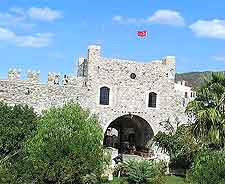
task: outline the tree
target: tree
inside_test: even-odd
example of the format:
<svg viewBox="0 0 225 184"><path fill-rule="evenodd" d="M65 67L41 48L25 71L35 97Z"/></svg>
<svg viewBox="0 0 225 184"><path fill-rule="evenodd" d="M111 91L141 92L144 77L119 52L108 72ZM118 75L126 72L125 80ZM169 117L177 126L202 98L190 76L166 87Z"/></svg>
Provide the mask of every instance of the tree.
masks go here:
<svg viewBox="0 0 225 184"><path fill-rule="evenodd" d="M224 111L225 99L225 74L222 72L216 72L218 73L213 73L206 79L204 84L197 93L197 96L195 100L189 103L187 107L186 112L194 117L193 129L193 133L196 138L200 140L206 145L213 147L218 148L224 147L225 137L225 115Z"/></svg>
<svg viewBox="0 0 225 184"><path fill-rule="evenodd" d="M168 152L169 155L171 160L170 167L175 168L187 169L190 168L191 164L193 161L195 155L200 149L200 145L192 135L191 131L192 127L188 125L182 125L177 128L177 129L175 133L171 132L170 133L160 132L154 137L154 140L158 146L164 149Z"/></svg>
<svg viewBox="0 0 225 184"><path fill-rule="evenodd" d="M17 171L17 167L22 157L25 142L29 139L35 134L37 125L37 116L34 112L33 109L27 106L18 105L10 106L4 103L0 103L0 183L17 183L16 179L18 175Z"/></svg>
<svg viewBox="0 0 225 184"><path fill-rule="evenodd" d="M101 143L103 139L103 132L97 120L97 118L92 116L89 112L84 110L78 104L70 104L60 108L53 108L46 112L44 114L39 120L37 130L37 134L26 143L24 162L23 168L30 168L22 174L22 180L25 183L33 182L40 183L81 183L82 177L83 177L89 174L95 175L99 177L101 175L103 167L103 147Z"/></svg>
<svg viewBox="0 0 225 184"><path fill-rule="evenodd" d="M34 112L32 108L30 108L27 106L18 105L12 106L2 103L0 103L0 163L5 161L15 156L20 152L21 152L24 142L34 135L36 129L37 123L37 116Z"/></svg>

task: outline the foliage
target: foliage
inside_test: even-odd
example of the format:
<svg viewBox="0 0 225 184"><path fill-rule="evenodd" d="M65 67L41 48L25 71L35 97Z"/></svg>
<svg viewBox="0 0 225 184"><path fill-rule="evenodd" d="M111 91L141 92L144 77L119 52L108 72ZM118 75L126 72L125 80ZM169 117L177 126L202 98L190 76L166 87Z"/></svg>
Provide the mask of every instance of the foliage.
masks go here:
<svg viewBox="0 0 225 184"><path fill-rule="evenodd" d="M224 152L212 151L203 151L205 152L201 152L195 160L192 169L189 171L188 176L188 181L193 184L221 184L225 183L225 154Z"/></svg>
<svg viewBox="0 0 225 184"><path fill-rule="evenodd" d="M98 179L96 175L92 173L91 174L87 174L87 175L82 177L82 184L96 184L98 181Z"/></svg>
<svg viewBox="0 0 225 184"><path fill-rule="evenodd" d="M130 183L139 184L161 184L165 182L164 177L166 171L166 167L164 163L165 162L160 162L144 160L131 160L123 164L127 165L124 167L127 168L127 176L128 180Z"/></svg>
<svg viewBox="0 0 225 184"><path fill-rule="evenodd" d="M200 147L200 144L193 138L191 130L191 126L183 125L179 126L174 134L172 133L164 133L160 132L154 137L154 141L155 141L157 145L164 149L169 155L171 159L171 164L174 168L179 166L181 168L186 169L190 167L194 157L195 153L199 151Z"/></svg>
<svg viewBox="0 0 225 184"><path fill-rule="evenodd" d="M3 103L0 103L0 162L2 162L14 156L20 152L23 145L25 141L33 135L36 129L37 121L37 117L32 108L30 108L27 106L18 105L12 106L7 105Z"/></svg>
<svg viewBox="0 0 225 184"><path fill-rule="evenodd" d="M3 103L0 103L0 183L20 183L17 179L18 175L17 169L21 160L23 153L24 145L26 141L32 137L36 133L37 121L37 116L32 109L27 106L18 105L12 106L7 105Z"/></svg>
<svg viewBox="0 0 225 184"><path fill-rule="evenodd" d="M35 181L37 183L74 183L78 184L82 182L83 177L87 178L88 174L96 175L98 178L102 174L103 164L103 148L101 142L103 138L103 133L96 118L92 116L89 112L84 110L77 104L69 104L61 108L53 108L48 111L40 118L37 129L37 134L26 143L25 153L25 157L23 158L24 164L22 168L29 168L27 171L22 173L20 179L25 183L31 183Z"/></svg>
<svg viewBox="0 0 225 184"><path fill-rule="evenodd" d="M204 84L197 93L197 96L195 100L189 103L186 112L190 114L194 118L193 129L193 133L195 137L203 142L207 146L215 147L216 149L224 147L225 137L225 117L224 113L225 99L225 75L222 71L217 73L213 73L206 79Z"/></svg>

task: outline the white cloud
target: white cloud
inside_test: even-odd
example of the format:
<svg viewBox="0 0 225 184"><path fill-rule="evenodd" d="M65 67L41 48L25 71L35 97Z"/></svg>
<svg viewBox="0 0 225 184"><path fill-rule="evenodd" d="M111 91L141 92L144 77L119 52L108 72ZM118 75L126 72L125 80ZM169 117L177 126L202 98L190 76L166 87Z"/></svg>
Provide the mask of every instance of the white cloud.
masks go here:
<svg viewBox="0 0 225 184"><path fill-rule="evenodd" d="M15 33L8 30L0 27L0 40L6 41L14 39L16 35L15 34Z"/></svg>
<svg viewBox="0 0 225 184"><path fill-rule="evenodd" d="M53 35L49 33L40 33L33 35L26 35L20 36L22 35L17 35L17 34L7 29L3 28L0 27L0 41L3 41L8 42L14 44L19 47L26 47L39 48L46 47L51 43Z"/></svg>
<svg viewBox="0 0 225 184"><path fill-rule="evenodd" d="M31 19L43 21L53 21L62 17L62 13L60 11L51 9L46 7L47 8L41 8L34 7L30 8L27 12L27 13Z"/></svg>
<svg viewBox="0 0 225 184"><path fill-rule="evenodd" d="M201 37L213 38L220 39L225 39L225 20L214 19L212 20L199 20L191 25L190 24L190 29L194 32L196 36Z"/></svg>
<svg viewBox="0 0 225 184"><path fill-rule="evenodd" d="M167 10L165 9L163 10L159 10L157 11L150 17L148 19L149 22L161 24L166 24L174 26L183 26L185 25L185 21L183 17L181 16L179 12L171 10Z"/></svg>
<svg viewBox="0 0 225 184"><path fill-rule="evenodd" d="M27 35L29 36L17 36L16 41L16 45L20 47L27 47L40 48L49 46L52 41L52 39L53 35L49 33L39 33L33 36Z"/></svg>
<svg viewBox="0 0 225 184"><path fill-rule="evenodd" d="M155 12L152 16L145 18L134 18L119 16L115 16L111 19L115 22L125 24L154 24L152 23L159 24L164 24L174 26L185 26L185 21L183 17L181 16L179 12L171 10L162 9Z"/></svg>
<svg viewBox="0 0 225 184"><path fill-rule="evenodd" d="M32 28L37 24L33 22L36 20L48 22L53 21L62 17L62 13L56 10L53 10L49 8L39 8L33 7L28 9L24 9L19 7L11 7L8 12L0 12L0 26L2 26L8 28L17 28L15 29L21 28L24 30L32 30Z"/></svg>
<svg viewBox="0 0 225 184"><path fill-rule="evenodd" d="M32 29L35 25L36 24L26 22L26 16L21 14L15 13L1 13L0 11L0 26L17 28L22 28L28 30Z"/></svg>
<svg viewBox="0 0 225 184"><path fill-rule="evenodd" d="M220 54L212 56L212 59L216 61L225 62L225 54Z"/></svg>

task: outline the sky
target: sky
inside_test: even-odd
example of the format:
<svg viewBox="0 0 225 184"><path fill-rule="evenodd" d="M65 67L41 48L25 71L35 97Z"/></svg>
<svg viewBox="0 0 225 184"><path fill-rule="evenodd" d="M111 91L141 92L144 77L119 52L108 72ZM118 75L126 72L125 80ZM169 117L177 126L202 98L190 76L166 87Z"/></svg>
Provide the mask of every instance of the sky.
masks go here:
<svg viewBox="0 0 225 184"><path fill-rule="evenodd" d="M99 44L102 48L102 53L104 57L136 60L145 63L167 56L174 55L177 59L176 67L178 73L196 71L212 71L225 70L225 0L219 0L141 0L73 0L9 0L0 0L0 78L7 78L8 69L13 68L21 69L22 73L22 78L25 78L27 70L40 70L42 79L46 81L48 72L54 72L62 74L75 74L77 62L78 58L82 56L86 57L88 45ZM145 38L141 38L137 36L137 31L142 31L147 30L149 35Z"/></svg>

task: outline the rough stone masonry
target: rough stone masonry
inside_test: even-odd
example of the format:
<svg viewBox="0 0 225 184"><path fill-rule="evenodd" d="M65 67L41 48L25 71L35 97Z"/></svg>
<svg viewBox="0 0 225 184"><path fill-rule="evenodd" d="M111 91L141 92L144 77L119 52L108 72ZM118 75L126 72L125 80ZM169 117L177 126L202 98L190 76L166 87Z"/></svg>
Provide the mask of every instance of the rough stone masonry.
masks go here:
<svg viewBox="0 0 225 184"><path fill-rule="evenodd" d="M39 113L54 106L61 106L66 103L71 101L80 103L82 107L90 109L91 112L97 114L100 120L103 130L106 131L110 124L120 117L127 116L131 116L139 117L147 122L151 128L154 135L159 131L165 131L164 123L169 120L175 127L177 122L186 122L187 118L184 113L185 108L184 101L184 96L177 92L175 86L175 75L176 71L175 67L176 63L174 56L168 56L162 59L142 64L138 62L128 60L110 59L102 57L100 46L89 46L87 58L80 58L78 62L78 67L77 76L70 76L66 85L55 84L54 81L55 74L49 73L47 84L41 83L40 79L39 72L35 72L29 71L27 80L20 80L20 71L16 70L10 70L8 76L8 80L0 80L0 100L10 104L27 104L35 109ZM156 98L150 99L156 102L154 107L149 106L150 93L154 93ZM102 87L108 89L107 94L101 94ZM100 97L107 101L106 104L100 104Z"/></svg>

